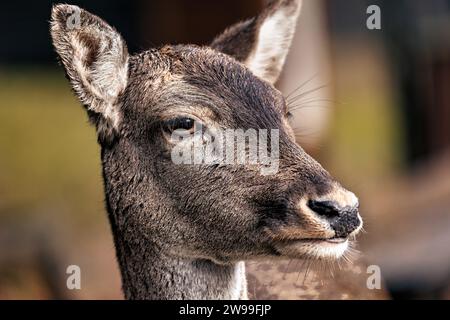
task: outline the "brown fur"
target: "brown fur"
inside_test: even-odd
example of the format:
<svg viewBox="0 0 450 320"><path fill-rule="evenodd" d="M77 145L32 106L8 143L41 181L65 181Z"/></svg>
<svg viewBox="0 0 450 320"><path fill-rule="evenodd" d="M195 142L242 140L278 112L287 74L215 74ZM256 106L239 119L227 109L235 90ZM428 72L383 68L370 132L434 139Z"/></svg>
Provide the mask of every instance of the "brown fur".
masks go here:
<svg viewBox="0 0 450 320"><path fill-rule="evenodd" d="M282 51L272 51L274 67L267 65L268 79L258 78L248 66L257 46L255 32L278 10L298 15L299 1L274 2L260 17L233 28L214 41L212 48L187 45L167 46L129 56L122 38L100 18L81 10L81 30L67 30L63 27L68 14L74 7L60 4L53 9L51 30L54 44L75 90L97 128L100 143L107 208L121 268L125 297L139 299L247 298L243 260L265 257L316 255L310 243L302 240L331 238L335 234L333 222L349 235L358 227L347 223L350 216L356 219L357 211L329 219L308 209L305 199L333 197L337 190L345 190L295 142L286 118L286 104L282 94L271 85L279 73L279 63L284 61L288 46L283 42ZM166 120L179 116L194 117L210 127L241 129L280 129L280 165L278 174L263 176L247 165L175 165L170 158L171 145L161 130ZM280 34L280 39L291 39L292 18L286 36ZM82 66L76 64L71 57L74 53L80 55ZM298 246L285 242L288 238L300 241ZM247 47L237 45L245 40ZM341 201L337 205L349 205Z"/></svg>

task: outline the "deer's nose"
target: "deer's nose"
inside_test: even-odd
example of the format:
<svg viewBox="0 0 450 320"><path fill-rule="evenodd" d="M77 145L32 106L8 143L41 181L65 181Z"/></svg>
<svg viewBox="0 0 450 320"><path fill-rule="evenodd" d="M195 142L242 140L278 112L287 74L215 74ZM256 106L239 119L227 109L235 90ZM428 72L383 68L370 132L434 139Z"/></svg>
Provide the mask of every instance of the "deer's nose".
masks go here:
<svg viewBox="0 0 450 320"><path fill-rule="evenodd" d="M318 214L318 215L322 216L326 218L332 218L337 217L342 214L342 209L338 206L336 202L327 200L323 201L310 200L308 203L308 207Z"/></svg>
<svg viewBox="0 0 450 320"><path fill-rule="evenodd" d="M346 238L354 231L361 226L362 222L359 216L357 200L355 203L348 205L341 205L337 202L332 200L308 200L308 207L321 217L327 220L335 232L335 237L342 238Z"/></svg>

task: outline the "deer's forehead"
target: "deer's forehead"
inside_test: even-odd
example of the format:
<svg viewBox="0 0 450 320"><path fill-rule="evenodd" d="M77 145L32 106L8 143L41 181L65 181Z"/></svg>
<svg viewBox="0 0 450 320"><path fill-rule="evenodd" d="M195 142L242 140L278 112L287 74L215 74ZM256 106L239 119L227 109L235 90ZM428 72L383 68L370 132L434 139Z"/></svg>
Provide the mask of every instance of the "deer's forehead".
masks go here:
<svg viewBox="0 0 450 320"><path fill-rule="evenodd" d="M261 119L273 119L280 115L284 107L284 100L281 94L272 86L256 77L241 64L233 59L210 49L193 47L178 48L170 47L156 52L152 51L134 58L130 70L130 91L135 107L144 108L145 112L162 114L168 117L172 114L180 111L200 113L208 117L218 117L224 120L235 121L241 119L251 119L255 121L261 121Z"/></svg>

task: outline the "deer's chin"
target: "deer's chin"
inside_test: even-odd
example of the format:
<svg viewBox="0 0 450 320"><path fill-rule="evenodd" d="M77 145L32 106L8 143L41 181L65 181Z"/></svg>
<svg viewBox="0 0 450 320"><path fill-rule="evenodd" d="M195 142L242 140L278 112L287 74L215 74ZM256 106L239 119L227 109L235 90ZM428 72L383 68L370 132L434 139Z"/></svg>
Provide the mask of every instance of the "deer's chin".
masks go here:
<svg viewBox="0 0 450 320"><path fill-rule="evenodd" d="M301 240L293 240L276 245L276 249L282 256L286 256L290 258L310 258L320 260L337 260L343 256L349 247L349 239L303 239Z"/></svg>

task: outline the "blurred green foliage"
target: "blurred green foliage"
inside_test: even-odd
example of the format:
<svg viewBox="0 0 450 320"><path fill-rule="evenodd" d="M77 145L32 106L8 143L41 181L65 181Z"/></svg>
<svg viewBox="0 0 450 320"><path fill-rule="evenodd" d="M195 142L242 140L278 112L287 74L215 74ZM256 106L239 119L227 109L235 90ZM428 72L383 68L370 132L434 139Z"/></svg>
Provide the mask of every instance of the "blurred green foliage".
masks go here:
<svg viewBox="0 0 450 320"><path fill-rule="evenodd" d="M404 170L405 138L404 120L401 112L397 86L392 79L386 58L382 51L375 45L365 42L361 45L343 45L336 63L335 96L336 102L333 106L329 132L326 143L323 148L326 167L341 180L352 183L376 184L388 177L399 174Z"/></svg>
<svg viewBox="0 0 450 320"><path fill-rule="evenodd" d="M0 70L0 219L26 219L29 214L43 213L50 211L68 215L75 222L89 222L100 217L99 213L104 211L99 149L96 143L95 130L89 125L86 114L73 94L62 72L56 69L27 69L27 71L17 70Z"/></svg>

